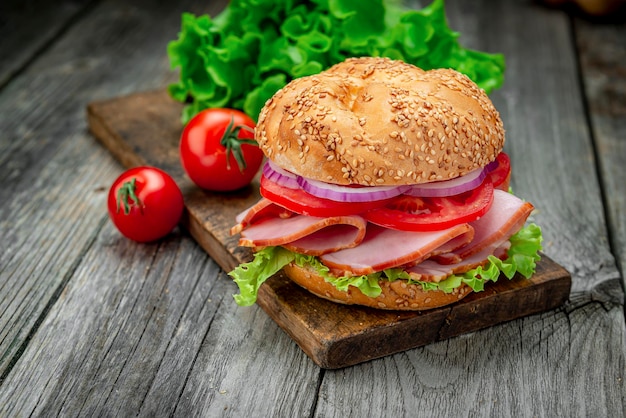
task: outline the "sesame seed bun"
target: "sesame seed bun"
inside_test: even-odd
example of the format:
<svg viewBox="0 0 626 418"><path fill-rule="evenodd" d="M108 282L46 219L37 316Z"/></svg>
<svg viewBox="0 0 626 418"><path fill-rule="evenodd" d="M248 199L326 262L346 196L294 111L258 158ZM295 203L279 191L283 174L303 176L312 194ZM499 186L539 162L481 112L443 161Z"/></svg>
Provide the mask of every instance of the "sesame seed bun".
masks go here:
<svg viewBox="0 0 626 418"><path fill-rule="evenodd" d="M337 303L366 306L378 309L414 311L431 309L448 305L460 300L472 292L471 288L464 283L449 294L439 290L424 291L419 285L410 284L403 280L398 280L391 282L387 280L380 280L379 284L382 290L381 294L375 298L367 296L355 287L349 287L347 292L340 291L332 284L326 281L312 269L307 267L301 267L292 263L283 268L284 272L291 280L312 293L320 297Z"/></svg>
<svg viewBox="0 0 626 418"><path fill-rule="evenodd" d="M450 69L424 70L406 63L385 58L362 57L348 59L319 74L293 80L270 99L261 111L256 130L256 139L266 156L279 166L298 175L325 182L345 185L354 184L374 186L416 184L455 178L485 165L494 160L504 146L504 128L499 114L486 94L465 75Z"/></svg>

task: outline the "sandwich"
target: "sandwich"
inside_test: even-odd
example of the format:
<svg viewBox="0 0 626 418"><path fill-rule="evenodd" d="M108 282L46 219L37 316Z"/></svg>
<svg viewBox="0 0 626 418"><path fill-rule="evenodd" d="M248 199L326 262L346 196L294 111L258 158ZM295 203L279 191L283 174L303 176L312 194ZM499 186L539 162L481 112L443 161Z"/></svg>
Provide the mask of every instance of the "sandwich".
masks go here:
<svg viewBox="0 0 626 418"><path fill-rule="evenodd" d="M534 273L542 241L540 227L527 222L534 206L512 194L509 185L511 173L510 158L503 151L505 133L501 117L486 93L462 73L448 69L424 70L404 62L385 58L363 57L347 59L323 72L293 80L267 101L259 116L254 137L267 158L260 177L260 201L237 216L230 234L239 235L239 245L252 248L255 258L230 272L241 292L233 297L242 306L254 304L260 285L280 270L295 283L317 296L339 303L391 310L427 310L455 303L473 292L482 291L486 283L518 274L528 278Z"/></svg>

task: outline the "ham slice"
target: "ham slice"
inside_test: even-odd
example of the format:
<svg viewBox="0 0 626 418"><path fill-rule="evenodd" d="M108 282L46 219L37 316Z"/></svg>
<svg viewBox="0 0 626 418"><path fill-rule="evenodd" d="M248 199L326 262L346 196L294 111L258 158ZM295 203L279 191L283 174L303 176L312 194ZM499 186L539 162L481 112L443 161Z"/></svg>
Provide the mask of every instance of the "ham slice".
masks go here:
<svg viewBox="0 0 626 418"><path fill-rule="evenodd" d="M301 215L294 215L287 218L276 217L267 219L249 226L242 231L239 246L260 247L281 245L295 252L312 255L322 255L327 253L357 246L363 239L366 233L367 222L361 216L341 216L324 218Z"/></svg>
<svg viewBox="0 0 626 418"><path fill-rule="evenodd" d="M478 220L470 223L475 231L474 239L468 244L454 251L433 256L433 260L441 264L455 264L484 251L491 253L522 228L534 208L531 203L526 202L507 192L500 190L494 190L494 199L490 210Z"/></svg>
<svg viewBox="0 0 626 418"><path fill-rule="evenodd" d="M448 242L464 234L469 234L470 240L473 233L472 228L467 224L461 224L445 230L428 232L414 232L389 229L372 224L368 224L364 240L358 246L326 254L320 257L325 265L338 272L357 275L374 273L385 269L417 263L427 258Z"/></svg>
<svg viewBox="0 0 626 418"><path fill-rule="evenodd" d="M488 256L492 254L492 250L489 248L483 251L454 264L450 264L446 265L438 263L431 259L426 260L418 264L407 269L407 271L413 280L418 280L428 282L439 282L454 274L461 274L478 267L486 265L488 261ZM506 241L494 251L493 255L504 260L507 256L507 252L510 245L510 241Z"/></svg>
<svg viewBox="0 0 626 418"><path fill-rule="evenodd" d="M239 233L251 224L256 223L268 218L288 218L296 214L276 204L265 198L262 198L256 203L236 216L237 225L231 228L230 233L232 235Z"/></svg>

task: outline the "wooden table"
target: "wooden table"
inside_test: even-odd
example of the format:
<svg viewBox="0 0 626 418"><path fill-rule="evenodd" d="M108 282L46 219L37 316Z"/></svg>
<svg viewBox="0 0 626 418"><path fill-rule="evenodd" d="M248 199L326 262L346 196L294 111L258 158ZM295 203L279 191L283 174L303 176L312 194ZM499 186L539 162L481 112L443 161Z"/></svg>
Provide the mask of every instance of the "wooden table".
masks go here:
<svg viewBox="0 0 626 418"><path fill-rule="evenodd" d="M258 307L240 308L231 299L237 288L215 261L181 228L157 244L136 244L121 237L107 218L105 206L107 188L124 168L87 130L86 104L141 91L162 89L177 76L170 71L164 46L178 34L181 12L218 14L226 2L180 2L63 0L55 3L10 1L0 7L0 347L0 416L131 416L465 416L626 416L626 337L623 270L626 263L626 25L622 22L595 22L529 1L446 1L451 27L460 32L463 46L505 54L507 62L506 85L492 95L508 129L505 149L513 160L513 190L539 208L533 219L544 228L544 252L572 274L570 299L560 308L347 368L328 370L316 366L283 330Z"/></svg>

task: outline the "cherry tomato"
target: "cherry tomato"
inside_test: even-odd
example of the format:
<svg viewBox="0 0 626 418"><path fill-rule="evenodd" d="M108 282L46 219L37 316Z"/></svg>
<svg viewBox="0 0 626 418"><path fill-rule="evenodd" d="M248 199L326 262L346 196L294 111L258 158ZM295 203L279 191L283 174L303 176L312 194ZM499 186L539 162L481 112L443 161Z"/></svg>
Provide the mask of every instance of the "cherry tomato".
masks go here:
<svg viewBox="0 0 626 418"><path fill-rule="evenodd" d="M495 188L508 192L509 188L510 181L511 171L510 159L508 155L503 152L501 152L497 157L495 161L498 165L494 168L492 168L489 174L494 187Z"/></svg>
<svg viewBox="0 0 626 418"><path fill-rule="evenodd" d="M249 184L258 171L263 159L263 154L254 140L254 121L244 113L234 109L212 108L201 111L190 120L182 132L179 149L182 166L193 182L201 188L214 191L231 191L239 189Z"/></svg>
<svg viewBox="0 0 626 418"><path fill-rule="evenodd" d="M282 186L262 176L260 191L261 195L278 205L297 213L310 216L322 217L341 216L359 214L374 208L381 207L390 201L390 199L368 202L355 203L349 202L340 202L317 197L308 193L301 189L293 189Z"/></svg>
<svg viewBox="0 0 626 418"><path fill-rule="evenodd" d="M488 211L493 201L493 194L494 188L492 183L488 178L483 183L475 189L451 197L435 197L427 198L402 195L392 199L385 207L371 210L361 215L370 222L388 228L409 231L430 231L446 229L459 224L473 221L478 219Z"/></svg>
<svg viewBox="0 0 626 418"><path fill-rule="evenodd" d="M144 166L130 169L121 174L112 185L109 191L107 205L110 218L119 231L128 238L140 242L148 242L157 240L168 234L179 223L183 210L183 196L176 182L166 173L158 168Z"/></svg>

